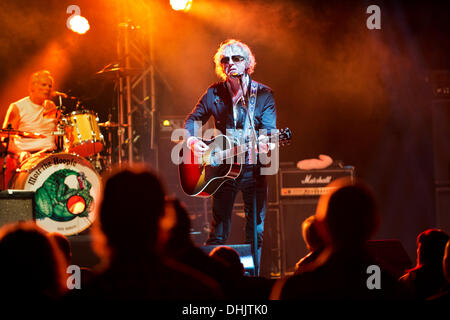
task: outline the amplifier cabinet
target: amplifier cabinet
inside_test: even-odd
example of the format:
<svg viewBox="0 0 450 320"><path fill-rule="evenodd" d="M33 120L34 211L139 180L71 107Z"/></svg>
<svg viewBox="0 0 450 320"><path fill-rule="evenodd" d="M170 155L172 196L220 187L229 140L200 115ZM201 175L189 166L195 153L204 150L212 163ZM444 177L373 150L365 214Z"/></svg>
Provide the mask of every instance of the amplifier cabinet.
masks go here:
<svg viewBox="0 0 450 320"><path fill-rule="evenodd" d="M269 207L270 206L278 206L279 202L279 192L280 188L279 181L279 175L280 169L277 174L272 175L268 175L266 176L268 187L268 198L267 198ZM244 200L243 202L242 192L238 192L234 204L236 206L244 206Z"/></svg>
<svg viewBox="0 0 450 320"><path fill-rule="evenodd" d="M304 220L310 216L315 214L320 195L324 194L330 190L328 184L337 179L344 177L354 178L354 167L349 166L342 168L314 170L302 170L295 168L285 168L280 171L280 229L281 251L281 264L282 276L293 274L296 262L308 253L302 234L301 226Z"/></svg>
<svg viewBox="0 0 450 320"><path fill-rule="evenodd" d="M280 209L280 229L281 251L281 268L282 276L290 275L294 272L295 266L299 259L305 256L308 252L302 234L301 226L304 220L315 213L319 197L307 197L294 200L285 200L281 202Z"/></svg>
<svg viewBox="0 0 450 320"><path fill-rule="evenodd" d="M437 227L450 234L450 186L448 187L440 187L436 188L435 193L435 199L436 203L435 207L436 211L436 215Z"/></svg>
<svg viewBox="0 0 450 320"><path fill-rule="evenodd" d="M301 170L296 168L288 169L284 169L280 171L280 193L281 199L294 198L313 196L319 196L325 193L330 189L326 186L331 182L342 177L354 177L354 167L349 166L342 168L334 169L312 170Z"/></svg>
<svg viewBox="0 0 450 320"><path fill-rule="evenodd" d="M0 191L0 227L7 224L16 222L31 221L35 220L35 193L31 191L13 190Z"/></svg>

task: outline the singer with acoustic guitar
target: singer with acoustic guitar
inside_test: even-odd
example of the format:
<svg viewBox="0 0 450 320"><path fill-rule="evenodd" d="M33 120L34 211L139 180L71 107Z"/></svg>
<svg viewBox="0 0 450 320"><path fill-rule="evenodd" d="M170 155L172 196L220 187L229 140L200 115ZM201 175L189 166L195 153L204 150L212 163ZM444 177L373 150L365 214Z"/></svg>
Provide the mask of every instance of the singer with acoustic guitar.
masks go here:
<svg viewBox="0 0 450 320"><path fill-rule="evenodd" d="M224 135L236 135L236 139L247 142L253 139L255 148L246 152L242 158L243 164L235 179L229 179L222 183L212 196L212 227L206 245L218 245L225 244L230 232L232 211L236 195L241 191L243 196L247 221L246 226L246 243L253 244L255 240L254 225L254 211L256 216L258 250L262 244L264 225L267 203L268 186L265 175L261 175L259 155L270 151L268 136L276 131L276 107L272 92L269 87L250 79L256 64L255 58L247 44L233 39L226 41L221 44L214 57L216 72L222 81L211 85L200 99L190 114L186 117L185 126L189 136L186 141L188 146L196 156L200 157L209 151L210 146L198 136L198 130L213 116L216 129ZM256 201L256 210L253 205ZM263 135L261 129L265 129Z"/></svg>

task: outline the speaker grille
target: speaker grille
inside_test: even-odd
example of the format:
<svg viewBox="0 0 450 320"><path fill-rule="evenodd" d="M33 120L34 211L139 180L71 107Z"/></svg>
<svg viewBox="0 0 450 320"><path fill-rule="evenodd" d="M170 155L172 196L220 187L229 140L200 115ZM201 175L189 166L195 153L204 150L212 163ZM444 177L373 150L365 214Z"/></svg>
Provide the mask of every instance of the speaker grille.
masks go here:
<svg viewBox="0 0 450 320"><path fill-rule="evenodd" d="M450 185L450 139L448 138L450 135L450 99L444 100L434 101L432 105L432 124L434 159L435 183L438 185Z"/></svg>
<svg viewBox="0 0 450 320"><path fill-rule="evenodd" d="M448 233L450 232L450 187L441 187L436 189L436 203L437 223L437 227Z"/></svg>
<svg viewBox="0 0 450 320"><path fill-rule="evenodd" d="M305 256L308 252L306 245L302 236L301 227L304 220L310 216L315 214L316 208L318 201L318 197L305 197L304 199L293 201L282 201L281 206L281 211L280 220L281 226L282 276L292 274L295 268L295 265L299 259Z"/></svg>
<svg viewBox="0 0 450 320"><path fill-rule="evenodd" d="M34 192L24 191L13 191L9 190L0 192L0 226L11 223L22 221L29 221L35 219L34 208Z"/></svg>

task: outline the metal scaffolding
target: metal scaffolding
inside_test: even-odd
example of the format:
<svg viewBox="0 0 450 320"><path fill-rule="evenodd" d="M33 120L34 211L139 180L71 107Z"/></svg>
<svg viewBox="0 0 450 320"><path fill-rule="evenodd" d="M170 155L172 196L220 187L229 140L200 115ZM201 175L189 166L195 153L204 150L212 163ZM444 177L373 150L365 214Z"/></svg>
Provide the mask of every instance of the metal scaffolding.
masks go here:
<svg viewBox="0 0 450 320"><path fill-rule="evenodd" d="M121 165L125 161L132 165L136 160L143 161L143 151L138 147L143 145L137 143L142 133L136 132L136 127L144 122L149 125L142 125L148 132L143 133L149 136L147 147L152 151L152 159L148 159L157 170L158 166L156 131L157 127L156 115L154 67L153 52L153 46L151 10L148 4L141 0L118 0L117 48L118 64L113 66L116 71L117 110L118 132L118 164ZM141 115L136 118L136 114Z"/></svg>

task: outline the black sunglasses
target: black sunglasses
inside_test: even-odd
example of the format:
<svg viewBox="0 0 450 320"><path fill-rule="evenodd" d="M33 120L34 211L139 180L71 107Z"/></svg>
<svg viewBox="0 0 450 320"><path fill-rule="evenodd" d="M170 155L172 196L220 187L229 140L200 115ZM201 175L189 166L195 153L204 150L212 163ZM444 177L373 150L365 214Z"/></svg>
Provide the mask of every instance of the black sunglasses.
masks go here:
<svg viewBox="0 0 450 320"><path fill-rule="evenodd" d="M232 57L231 55L231 60L236 63L240 62L244 60L244 57L239 55L233 55ZM225 56L220 59L221 64L228 64L230 60L230 57L226 56Z"/></svg>

